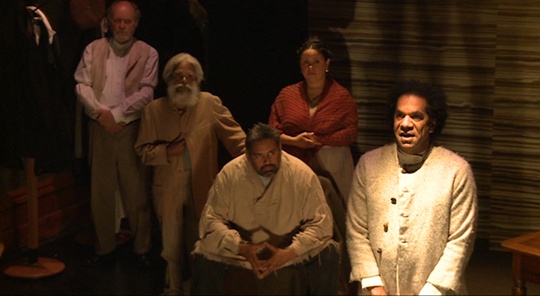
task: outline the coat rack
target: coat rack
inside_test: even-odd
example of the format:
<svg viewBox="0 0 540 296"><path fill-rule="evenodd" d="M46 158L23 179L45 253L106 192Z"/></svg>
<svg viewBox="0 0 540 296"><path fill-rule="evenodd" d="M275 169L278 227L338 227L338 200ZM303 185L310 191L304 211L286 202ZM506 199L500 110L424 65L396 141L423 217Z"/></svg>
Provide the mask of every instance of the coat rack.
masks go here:
<svg viewBox="0 0 540 296"><path fill-rule="evenodd" d="M53 258L39 257L38 254L39 243L38 222L39 218L38 207L38 201L37 178L34 172L35 158L28 158L26 165L28 199L27 198L28 222L27 230L28 238L27 249L28 253L28 257L18 261L9 266L4 270L4 274L11 277L33 279L38 279L55 275L61 272L65 269L65 265L60 261Z"/></svg>

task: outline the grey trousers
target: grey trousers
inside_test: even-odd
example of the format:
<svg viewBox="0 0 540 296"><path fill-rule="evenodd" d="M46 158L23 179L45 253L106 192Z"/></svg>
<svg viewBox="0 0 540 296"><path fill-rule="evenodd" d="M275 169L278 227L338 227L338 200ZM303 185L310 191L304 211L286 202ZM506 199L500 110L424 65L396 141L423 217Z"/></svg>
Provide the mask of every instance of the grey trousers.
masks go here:
<svg viewBox="0 0 540 296"><path fill-rule="evenodd" d="M106 254L116 249L116 205L115 192L118 187L131 231L134 238L133 249L134 253L141 254L148 252L151 248L151 214L150 199L146 187L146 169L134 149L134 145L138 132L140 121L132 122L118 133L112 134L105 131L97 122L91 121L89 133L90 139L89 143L90 147L89 159L91 167L91 207L93 220L97 235L96 254Z"/></svg>

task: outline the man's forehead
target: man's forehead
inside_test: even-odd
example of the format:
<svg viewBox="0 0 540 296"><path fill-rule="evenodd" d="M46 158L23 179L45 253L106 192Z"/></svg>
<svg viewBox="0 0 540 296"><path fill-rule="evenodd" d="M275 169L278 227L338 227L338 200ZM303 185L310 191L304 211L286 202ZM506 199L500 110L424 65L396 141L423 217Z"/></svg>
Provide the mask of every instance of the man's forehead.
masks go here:
<svg viewBox="0 0 540 296"><path fill-rule="evenodd" d="M126 18L135 19L136 17L136 12L133 6L130 4L126 2L121 2L116 5L112 10L112 17L115 18Z"/></svg>
<svg viewBox="0 0 540 296"><path fill-rule="evenodd" d="M260 155L267 154L270 152L274 152L278 151L278 148L276 147L261 147L262 148L258 149L257 148L252 150L252 154L256 155Z"/></svg>
<svg viewBox="0 0 540 296"><path fill-rule="evenodd" d="M251 149L253 153L266 153L273 150L278 150L279 148L274 139L264 139L254 142Z"/></svg>
<svg viewBox="0 0 540 296"><path fill-rule="evenodd" d="M175 68L174 72L176 73L181 72L190 72L194 73L195 71L195 67L191 64L186 63L184 64L178 64Z"/></svg>
<svg viewBox="0 0 540 296"><path fill-rule="evenodd" d="M427 101L424 97L418 96L414 94L405 94L401 96L397 99L396 106L396 112L397 110L406 111L425 112L427 107Z"/></svg>

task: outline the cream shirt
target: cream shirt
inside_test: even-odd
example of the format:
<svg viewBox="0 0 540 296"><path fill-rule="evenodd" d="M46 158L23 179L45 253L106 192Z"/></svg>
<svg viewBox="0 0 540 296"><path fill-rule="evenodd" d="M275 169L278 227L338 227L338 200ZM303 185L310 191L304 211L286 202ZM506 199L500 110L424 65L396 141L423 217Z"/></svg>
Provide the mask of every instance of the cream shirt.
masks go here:
<svg viewBox="0 0 540 296"><path fill-rule="evenodd" d="M153 99L153 91L157 84L158 60L158 54L156 50L145 43L137 40L128 54L123 57L116 56L105 38L92 41L86 48L76 70L74 77L77 82L75 89L78 98L84 107L87 115L91 118L96 118L94 112L101 109L110 110L117 122L123 122L127 123L140 118L140 110ZM104 78L103 89L94 89L99 82L94 80L96 68L102 63L104 58L104 75L97 75ZM136 83L132 94L127 89L126 82L128 78L136 79ZM148 52L147 58L143 60L139 52ZM102 53L99 49L106 45L106 49ZM103 54L98 56L98 61L95 57L97 52ZM135 47L138 54L132 53Z"/></svg>
<svg viewBox="0 0 540 296"><path fill-rule="evenodd" d="M332 240L333 220L331 212L325 200L324 194L318 178L306 164L292 155L283 152L280 168L266 188L248 160L246 155L242 155L229 162L218 175L209 193L209 197L201 218L199 229L200 239L197 243L194 252L201 254L211 260L245 267L251 269L250 263L237 253L242 239L238 231L228 227L233 223L252 233L251 242L259 242L268 239L267 231L276 235L285 235L296 229L300 230L293 236L292 243L286 248L291 248L298 255L294 260L284 265L285 266L304 261L316 255L327 246L336 242Z"/></svg>

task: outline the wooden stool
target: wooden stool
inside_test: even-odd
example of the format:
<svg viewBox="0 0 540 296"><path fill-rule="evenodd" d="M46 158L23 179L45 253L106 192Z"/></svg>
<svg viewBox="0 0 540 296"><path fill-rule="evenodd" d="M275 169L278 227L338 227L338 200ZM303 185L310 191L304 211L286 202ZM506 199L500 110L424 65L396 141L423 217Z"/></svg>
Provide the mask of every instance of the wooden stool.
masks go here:
<svg viewBox="0 0 540 296"><path fill-rule="evenodd" d="M512 265L512 273L514 285L512 289L512 295L526 295L526 287L525 285L527 281L540 284L540 232L537 232L528 234L506 240L501 243L503 247L512 251L513 252Z"/></svg>

